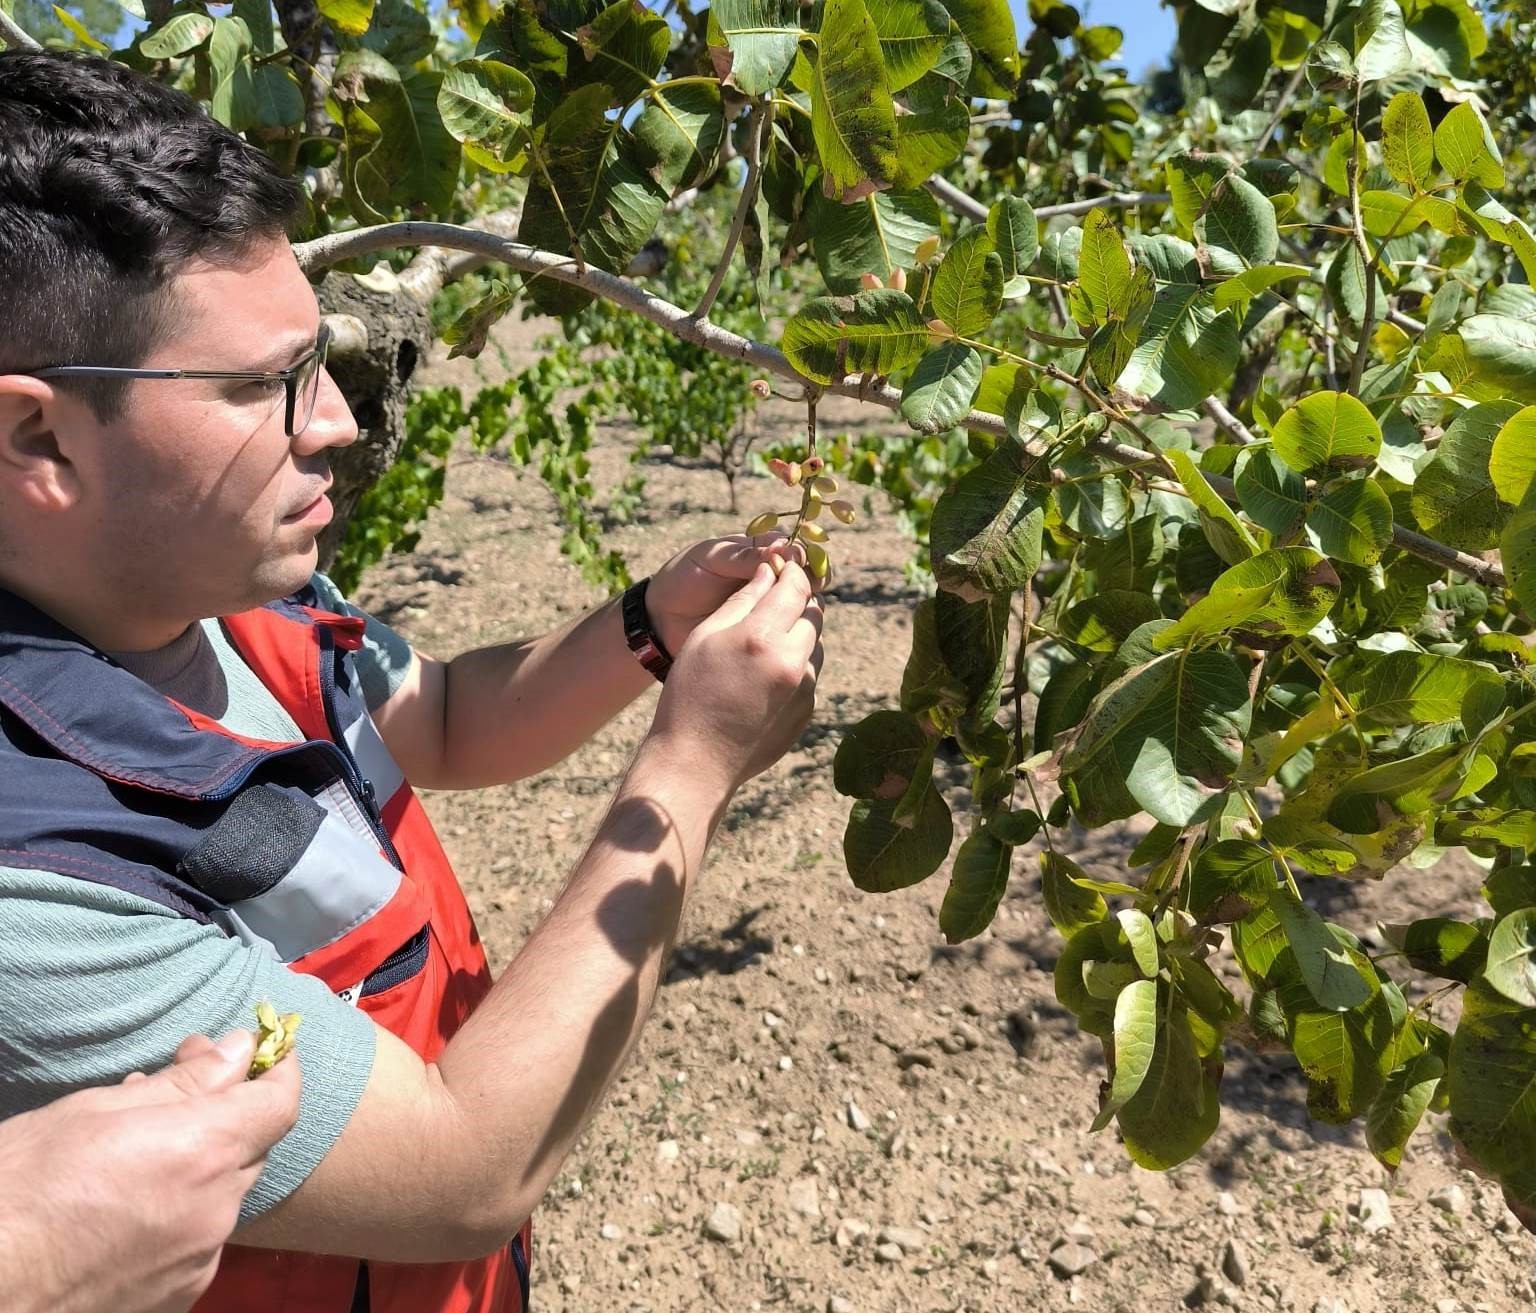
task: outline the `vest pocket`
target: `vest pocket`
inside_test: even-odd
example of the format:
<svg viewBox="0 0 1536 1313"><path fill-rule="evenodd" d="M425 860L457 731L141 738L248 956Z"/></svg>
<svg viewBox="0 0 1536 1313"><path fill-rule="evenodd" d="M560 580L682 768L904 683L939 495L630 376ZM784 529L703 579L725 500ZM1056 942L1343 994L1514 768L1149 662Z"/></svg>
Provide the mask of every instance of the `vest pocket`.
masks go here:
<svg viewBox="0 0 1536 1313"><path fill-rule="evenodd" d="M396 950L365 979L360 992L361 999L374 996L414 978L425 968L430 954L430 935L428 926L424 928Z"/></svg>

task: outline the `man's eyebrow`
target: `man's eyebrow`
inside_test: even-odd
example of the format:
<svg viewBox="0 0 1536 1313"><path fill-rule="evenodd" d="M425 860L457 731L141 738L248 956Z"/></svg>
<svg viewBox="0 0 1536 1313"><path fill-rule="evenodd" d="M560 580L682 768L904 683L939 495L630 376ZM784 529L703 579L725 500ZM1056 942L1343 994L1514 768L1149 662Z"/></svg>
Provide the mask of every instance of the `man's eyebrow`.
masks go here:
<svg viewBox="0 0 1536 1313"><path fill-rule="evenodd" d="M315 347L316 335L309 336L291 336L260 363L252 367L258 372L276 372L289 367Z"/></svg>

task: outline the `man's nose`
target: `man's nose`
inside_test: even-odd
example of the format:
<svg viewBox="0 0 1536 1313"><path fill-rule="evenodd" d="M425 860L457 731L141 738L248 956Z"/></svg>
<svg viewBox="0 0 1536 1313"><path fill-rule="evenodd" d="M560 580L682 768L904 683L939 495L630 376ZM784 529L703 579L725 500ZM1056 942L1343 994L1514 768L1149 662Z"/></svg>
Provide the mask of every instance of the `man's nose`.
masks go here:
<svg viewBox="0 0 1536 1313"><path fill-rule="evenodd" d="M344 396L327 369L322 368L314 414L305 430L294 440L295 454L311 454L328 448L350 446L359 438L360 429Z"/></svg>

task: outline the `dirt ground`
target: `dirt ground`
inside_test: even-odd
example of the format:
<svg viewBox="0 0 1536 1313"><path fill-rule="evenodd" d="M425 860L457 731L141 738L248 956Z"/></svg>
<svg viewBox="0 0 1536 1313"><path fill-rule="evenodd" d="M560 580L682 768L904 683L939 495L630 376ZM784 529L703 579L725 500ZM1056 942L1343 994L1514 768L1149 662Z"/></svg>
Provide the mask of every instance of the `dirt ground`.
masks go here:
<svg viewBox="0 0 1536 1313"><path fill-rule="evenodd" d="M1395 1179L1371 1159L1359 1130L1310 1123L1295 1063L1228 1049L1221 1128L1198 1158L1165 1175L1132 1167L1110 1131L1088 1135L1103 1058L1055 1001L1050 976L1060 945L1042 911L1033 852L1018 855L1012 886L990 931L963 946L945 947L936 920L948 871L897 895L865 896L848 883L840 852L847 802L831 789L830 763L843 729L894 698L907 651L913 594L903 580L909 544L892 517L874 517L838 533L819 713L795 751L738 795L699 882L651 1021L632 1061L535 1215L534 1307L546 1313L648 1313L712 1309L847 1313L1080 1309L1135 1313L1199 1305L1344 1313L1525 1309L1536 1305L1536 1246L1486 1184L1456 1166L1439 1118L1420 1133ZM559 554L553 501L534 474L463 452L417 552L374 568L356 598L435 656L547 630L601 599ZM497 969L515 955L599 821L616 778L648 726L656 695L646 695L567 761L539 778L479 793L427 795L427 805L453 857ZM638 578L694 539L735 531L718 472L662 453L648 464L645 515L610 535ZM1392 873L1386 886L1313 888L1328 913L1360 930L1391 909L1392 919L1474 906L1477 869L1448 865ZM1130 830L1077 837L1078 860L1108 876L1122 871ZM593 452L598 495L624 472L626 431L616 416ZM511 359L525 364L544 325L508 322L497 331ZM435 361L422 381L476 387L476 365ZM767 479L745 479L740 521L772 502ZM824 425L851 427L856 407L824 408ZM504 372L490 351L477 366L492 381ZM1387 1192L1389 1222L1369 1200L1374 1188Z"/></svg>

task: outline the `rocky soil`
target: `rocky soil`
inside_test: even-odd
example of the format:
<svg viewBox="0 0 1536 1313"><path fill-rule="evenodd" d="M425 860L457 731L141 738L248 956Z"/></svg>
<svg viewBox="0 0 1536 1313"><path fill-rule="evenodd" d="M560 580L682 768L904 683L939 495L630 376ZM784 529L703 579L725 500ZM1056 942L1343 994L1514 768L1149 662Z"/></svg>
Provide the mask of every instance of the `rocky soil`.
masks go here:
<svg viewBox="0 0 1536 1313"><path fill-rule="evenodd" d="M1358 1131L1310 1123L1294 1062L1229 1051L1221 1128L1198 1158L1162 1176L1132 1167L1110 1131L1088 1135L1103 1058L1055 1001L1050 976L1060 945L1042 911L1033 853L1021 854L995 926L975 941L948 948L936 929L946 873L902 894L867 896L850 887L839 850L847 803L830 788L830 764L842 729L894 698L907 648L913 594L903 580L909 545L892 518L877 515L839 533L819 713L795 751L738 796L695 893L651 1022L632 1061L535 1216L535 1307L547 1313L786 1309L796 1313L1080 1308L1131 1313L1204 1305L1324 1313L1504 1311L1536 1304L1536 1246L1487 1185L1458 1168L1439 1124L1422 1131L1395 1179L1371 1158ZM434 656L548 629L601 599L559 554L552 500L534 475L464 453L450 472L448 496L414 552L373 569L356 598ZM600 819L613 783L650 721L651 693L546 776L485 792L427 796L498 968L516 954ZM610 535L638 577L693 539L733 531L718 472L662 454L649 463L646 515ZM1383 886L1312 889L1330 915L1353 925L1472 906L1477 870L1445 863L1434 871L1396 871ZM1122 871L1130 827L1076 838L1077 859L1109 876ZM600 491L625 470L627 432L617 416L593 454ZM491 351L478 364L434 362L424 381L475 386L476 369L501 375ZM499 341L514 363L526 363L542 325L503 324ZM767 479L745 480L740 520L771 503ZM857 423L851 404L823 422Z"/></svg>

